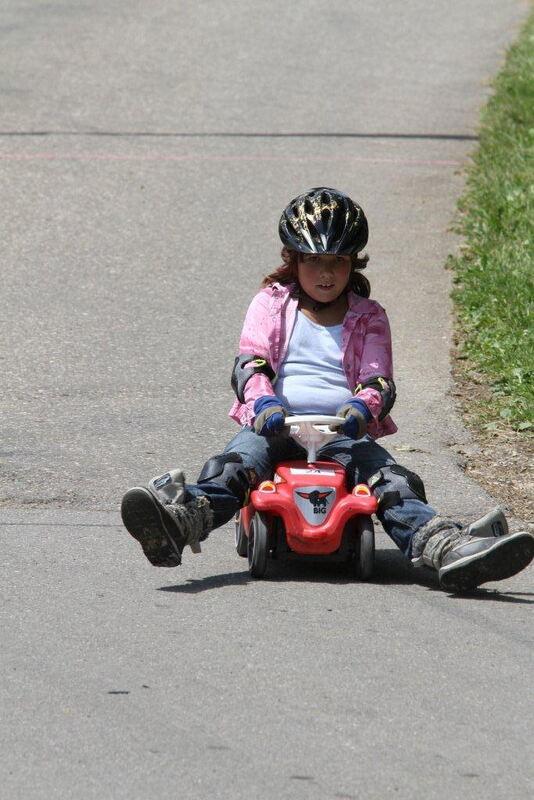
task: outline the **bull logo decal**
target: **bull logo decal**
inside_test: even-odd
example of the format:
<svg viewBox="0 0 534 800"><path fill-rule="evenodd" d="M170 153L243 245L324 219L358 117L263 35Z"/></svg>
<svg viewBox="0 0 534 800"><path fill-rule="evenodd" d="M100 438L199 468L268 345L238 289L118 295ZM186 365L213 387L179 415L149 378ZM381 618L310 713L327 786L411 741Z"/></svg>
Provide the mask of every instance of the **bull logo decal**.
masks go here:
<svg viewBox="0 0 534 800"><path fill-rule="evenodd" d="M308 499L313 506L314 514L326 514L327 504L327 498L332 492L332 490L321 492L316 490L311 492L305 492L297 491L297 494L304 499Z"/></svg>

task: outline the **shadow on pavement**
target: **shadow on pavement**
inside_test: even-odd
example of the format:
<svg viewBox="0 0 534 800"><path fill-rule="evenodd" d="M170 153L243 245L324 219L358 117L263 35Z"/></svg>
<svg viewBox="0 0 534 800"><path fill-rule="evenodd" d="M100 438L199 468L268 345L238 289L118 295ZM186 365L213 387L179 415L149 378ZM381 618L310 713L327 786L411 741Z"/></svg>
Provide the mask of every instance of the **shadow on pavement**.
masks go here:
<svg viewBox="0 0 534 800"><path fill-rule="evenodd" d="M357 580L350 575L346 564L338 561L292 557L270 561L266 576L263 580L269 582L314 582L326 584L354 584ZM398 550L377 550L375 562L375 572L368 584L381 585L417 584L438 590L437 577L428 570L415 570ZM197 579L188 579L186 583L160 587L159 591L192 594L228 586L243 585L256 580L250 577L244 559L242 571L217 574Z"/></svg>
<svg viewBox="0 0 534 800"><path fill-rule="evenodd" d="M375 558L375 565L374 582L388 584L388 585L409 584L426 586L433 589L439 589L437 574L429 569L425 568L415 568L407 558L396 548L386 549L377 550Z"/></svg>
<svg viewBox="0 0 534 800"><path fill-rule="evenodd" d="M322 561L295 558L270 561L264 582L283 583L315 582L325 584L353 584L357 582L348 572L346 564L336 561ZM376 552L374 574L372 580L365 582L369 585L418 585L445 594L439 587L437 574L426 568L414 568L408 560L396 549L381 549ZM212 575L198 579L188 579L186 583L159 587L159 591L188 594L193 594L229 586L242 586L257 580L250 577L244 559L243 570ZM448 593L448 598L475 601L488 601L527 604L534 604L534 593L522 592L501 592L497 589L487 589L482 587L467 593Z"/></svg>
<svg viewBox="0 0 534 800"><path fill-rule="evenodd" d="M448 594L449 599L459 599L463 601L488 601L534 605L534 599L525 599L525 597L534 597L534 593L510 592L501 592L496 589L486 589L481 587L469 593L464 593Z"/></svg>
<svg viewBox="0 0 534 800"><path fill-rule="evenodd" d="M178 593L189 593L193 594L213 589L222 588L226 586L240 585L244 585L252 580L247 570L238 572L232 572L209 576L201 579L188 579L186 583L169 586L159 587L159 591L164 591Z"/></svg>
<svg viewBox="0 0 534 800"><path fill-rule="evenodd" d="M437 574L426 568L414 568L397 549L376 551L374 583L395 584L410 584L426 586L431 589L435 589L445 594L439 586ZM446 593L449 598L475 601L486 600L496 602L506 602L511 603L534 604L534 600L526 599L528 597L534 597L534 593L522 592L503 592L493 588L489 589L480 587L470 592L458 593Z"/></svg>

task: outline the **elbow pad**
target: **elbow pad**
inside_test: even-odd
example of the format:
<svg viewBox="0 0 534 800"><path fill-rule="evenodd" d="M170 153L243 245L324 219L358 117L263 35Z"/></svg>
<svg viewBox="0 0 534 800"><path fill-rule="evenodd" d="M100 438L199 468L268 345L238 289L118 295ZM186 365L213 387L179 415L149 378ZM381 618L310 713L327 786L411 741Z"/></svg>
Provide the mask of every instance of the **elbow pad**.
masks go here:
<svg viewBox="0 0 534 800"><path fill-rule="evenodd" d="M396 400L396 386L392 379L378 376L370 379L362 383L357 385L354 393L357 394L365 388L371 388L376 390L380 393L382 401L382 410L378 418L380 422L388 415Z"/></svg>
<svg viewBox="0 0 534 800"><path fill-rule="evenodd" d="M265 374L272 381L276 374L266 360L253 354L240 354L235 360L231 378L231 385L238 399L241 403L245 403L244 391L248 381L254 374L261 373Z"/></svg>

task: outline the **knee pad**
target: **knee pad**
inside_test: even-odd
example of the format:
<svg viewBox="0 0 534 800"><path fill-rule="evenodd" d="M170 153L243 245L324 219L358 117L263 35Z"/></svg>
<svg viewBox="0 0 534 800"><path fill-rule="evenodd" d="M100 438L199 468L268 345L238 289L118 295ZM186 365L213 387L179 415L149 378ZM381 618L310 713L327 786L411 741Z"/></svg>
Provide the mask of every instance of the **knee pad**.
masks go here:
<svg viewBox="0 0 534 800"><path fill-rule="evenodd" d="M370 477L368 483L379 502L378 515L393 506L401 504L404 499L416 499L426 504L428 503L423 482L417 474L398 464L394 464L380 469Z"/></svg>
<svg viewBox="0 0 534 800"><path fill-rule="evenodd" d="M212 457L205 464L198 478L198 484L209 483L219 486L228 490L239 500L241 506L245 503L250 487L249 477L241 456L237 453L227 453Z"/></svg>

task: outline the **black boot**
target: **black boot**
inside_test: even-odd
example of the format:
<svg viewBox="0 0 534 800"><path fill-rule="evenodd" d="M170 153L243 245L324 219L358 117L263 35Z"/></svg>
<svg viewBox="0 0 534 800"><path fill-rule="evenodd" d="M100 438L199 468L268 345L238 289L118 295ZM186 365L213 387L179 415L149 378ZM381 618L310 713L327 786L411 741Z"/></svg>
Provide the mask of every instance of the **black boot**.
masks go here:
<svg viewBox="0 0 534 800"><path fill-rule="evenodd" d="M450 520L436 517L421 527L414 536L413 551L415 563L422 563L438 571L440 584L443 589L453 592L467 592L486 582L501 580L510 577L525 568L534 556L534 537L527 532L508 533L508 528L503 513L496 509L465 528Z"/></svg>
<svg viewBox="0 0 534 800"><path fill-rule="evenodd" d="M127 491L122 500L121 509L122 520L129 533L140 542L145 556L155 566L173 567L180 565L184 546L189 545L193 552L200 552L200 542L207 537L213 523L213 513L207 497L188 497L184 487L185 477L182 471L174 470L151 480L147 487L135 487Z"/></svg>

